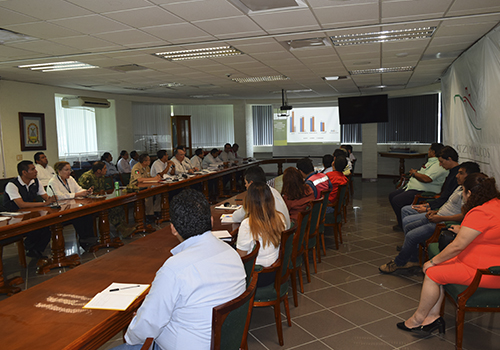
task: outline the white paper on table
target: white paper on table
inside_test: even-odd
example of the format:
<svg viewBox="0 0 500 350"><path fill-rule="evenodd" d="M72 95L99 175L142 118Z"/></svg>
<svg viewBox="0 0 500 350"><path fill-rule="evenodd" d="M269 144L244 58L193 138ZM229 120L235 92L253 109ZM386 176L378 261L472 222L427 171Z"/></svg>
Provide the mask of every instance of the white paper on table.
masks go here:
<svg viewBox="0 0 500 350"><path fill-rule="evenodd" d="M232 216L232 214L222 214L220 218L221 219L221 223L234 223Z"/></svg>
<svg viewBox="0 0 500 350"><path fill-rule="evenodd" d="M139 284L117 283L113 283L101 292L96 295L90 302L86 304L83 308L88 309L97 309L116 310L123 311L127 309L133 301L148 289L150 285L148 284ZM111 292L112 289L120 289L120 290Z"/></svg>
<svg viewBox="0 0 500 350"><path fill-rule="evenodd" d="M211 231L214 236L222 240L232 239L232 237L229 232L230 231L224 230L217 230L215 231Z"/></svg>
<svg viewBox="0 0 500 350"><path fill-rule="evenodd" d="M0 212L0 215L5 216L19 216L24 215L30 213L28 212L18 211L20 212Z"/></svg>
<svg viewBox="0 0 500 350"><path fill-rule="evenodd" d="M216 206L215 209L233 210L236 210L242 207L242 205L238 205L234 204L235 205L225 206L223 203L222 205Z"/></svg>

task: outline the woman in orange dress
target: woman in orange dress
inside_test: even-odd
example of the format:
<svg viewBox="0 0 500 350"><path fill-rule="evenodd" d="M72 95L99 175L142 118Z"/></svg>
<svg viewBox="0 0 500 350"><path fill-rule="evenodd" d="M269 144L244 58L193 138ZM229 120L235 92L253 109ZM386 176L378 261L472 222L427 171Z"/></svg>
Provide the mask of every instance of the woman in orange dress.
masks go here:
<svg viewBox="0 0 500 350"><path fill-rule="evenodd" d="M496 187L494 178L489 178L480 172L468 175L463 185L463 199L465 203L462 209L465 215L461 225L456 227L457 236L447 247L432 259L424 264L423 271L426 275L423 283L419 305L416 311L407 321L396 324L401 329L426 335L437 329L442 333L446 330L443 318L439 314L444 295L443 285L452 284L469 285L472 281L477 269L483 269L500 265L500 256L498 252L500 248L500 194ZM480 288L500 288L500 280L492 278L492 276L485 276L481 279Z"/></svg>

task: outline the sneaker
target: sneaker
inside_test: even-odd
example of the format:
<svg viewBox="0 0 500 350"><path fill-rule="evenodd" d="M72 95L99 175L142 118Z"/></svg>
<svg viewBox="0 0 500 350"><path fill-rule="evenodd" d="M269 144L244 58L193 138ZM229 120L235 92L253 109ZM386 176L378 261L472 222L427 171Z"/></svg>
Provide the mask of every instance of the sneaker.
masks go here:
<svg viewBox="0 0 500 350"><path fill-rule="evenodd" d="M418 262L412 262L410 261L406 263L402 268L407 269L415 267L420 267L420 263Z"/></svg>
<svg viewBox="0 0 500 350"><path fill-rule="evenodd" d="M395 264L394 260L391 260L391 261L379 267L379 271L385 274L390 274L394 272L398 269L403 268Z"/></svg>

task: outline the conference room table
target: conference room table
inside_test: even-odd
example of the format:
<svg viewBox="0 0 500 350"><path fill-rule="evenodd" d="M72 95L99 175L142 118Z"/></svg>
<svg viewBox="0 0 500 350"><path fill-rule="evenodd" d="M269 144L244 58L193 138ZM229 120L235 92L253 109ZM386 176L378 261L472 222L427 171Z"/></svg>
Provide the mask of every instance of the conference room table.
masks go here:
<svg viewBox="0 0 500 350"><path fill-rule="evenodd" d="M163 228L111 252L50 279L0 302L0 338L2 342L2 349L40 349L49 350L72 349L97 349L111 339L128 325L147 294L147 290L124 311L86 309L82 308L90 299L114 282L120 283L151 284L157 271L171 255L170 250L180 242L171 233L170 224ZM219 220L222 214L232 213L234 210L216 209L214 204L211 208L213 219L213 230L226 230L230 232L237 228L239 224L224 224ZM219 203L241 204L246 193L241 193Z"/></svg>
<svg viewBox="0 0 500 350"><path fill-rule="evenodd" d="M54 268L65 267L74 267L80 265L80 260L77 254L66 256L63 232L63 223L72 219L92 214L99 214L99 237L98 244L92 249L109 248L116 248L124 245L119 238L111 239L108 212L110 208L131 204L134 204L134 215L137 226L136 232L152 232L145 223L145 198L157 195L161 195L161 215L160 222L169 220L169 192L194 185L201 184L204 194L208 197L208 181L213 180L218 181L219 197L224 198L223 189L223 176L232 175L232 190L236 192L236 174L244 171L250 167L263 164L278 164L278 174L282 173L284 163L294 162L298 159L280 158L249 162L235 166L220 169L214 172L190 177L184 180L161 184L152 184L144 188L130 193L126 190L115 190L100 198L93 198L77 199L61 202L61 208L41 207L28 210L24 209L20 210L29 213L18 217L14 217L7 221L0 222L0 244L7 244L12 242L16 239L20 239L29 232L39 228L50 226L52 234L51 258L39 261L37 272L43 274ZM0 293L11 295L21 290L14 285L20 282L20 277L15 277L8 280L4 280L2 257L0 248Z"/></svg>

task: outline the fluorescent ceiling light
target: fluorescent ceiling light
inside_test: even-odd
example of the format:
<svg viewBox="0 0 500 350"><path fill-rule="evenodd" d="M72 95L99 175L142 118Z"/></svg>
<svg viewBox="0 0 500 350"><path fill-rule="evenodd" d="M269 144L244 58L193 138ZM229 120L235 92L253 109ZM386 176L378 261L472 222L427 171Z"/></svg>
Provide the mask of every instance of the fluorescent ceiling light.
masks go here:
<svg viewBox="0 0 500 350"><path fill-rule="evenodd" d="M184 84L175 82L168 82L170 83L165 83L159 84L160 87L164 87L168 88L175 87L180 87L185 86Z"/></svg>
<svg viewBox="0 0 500 350"><path fill-rule="evenodd" d="M311 89L297 89L295 90L286 90L286 93L300 93L313 92L313 90ZM282 92L281 90L277 90L275 91L271 91L272 94L281 94Z"/></svg>
<svg viewBox="0 0 500 350"><path fill-rule="evenodd" d="M291 40L286 42L291 50L310 48L325 47L327 44L327 39L324 37L320 37L318 38L301 39L295 40Z"/></svg>
<svg viewBox="0 0 500 350"><path fill-rule="evenodd" d="M95 66L76 61L62 61L60 62L46 63L26 65L21 65L17 68L46 72L63 71L68 70L87 69L96 68L100 68L97 66Z"/></svg>
<svg viewBox="0 0 500 350"><path fill-rule="evenodd" d="M274 76L266 76L258 77L238 78L231 78L231 81L232 80L239 83L248 83L265 82L274 81L289 80L290 78L283 75L278 75Z"/></svg>
<svg viewBox="0 0 500 350"><path fill-rule="evenodd" d="M308 5L302 0L271 0L273 1L265 0L229 0L231 3L247 14L251 15L251 14L267 12L278 12L276 11L304 8Z"/></svg>
<svg viewBox="0 0 500 350"><path fill-rule="evenodd" d="M163 58L172 61L186 60L207 58L214 57L222 57L227 56L240 55L244 53L231 46L221 46L219 47L205 48L199 49L183 50L167 52L163 52L152 54L155 56Z"/></svg>
<svg viewBox="0 0 500 350"><path fill-rule="evenodd" d="M411 66L407 66L403 67L399 67L383 68L373 69L355 70L349 71L350 76L351 75L370 74L372 74L391 73L392 72L404 72L413 71L415 67Z"/></svg>
<svg viewBox="0 0 500 350"><path fill-rule="evenodd" d="M437 28L434 26L432 27L428 27L409 29L387 31L356 34L339 35L330 37L334 46L340 46L386 42L405 40L413 40L418 39L431 38Z"/></svg>
<svg viewBox="0 0 500 350"><path fill-rule="evenodd" d="M342 80L349 79L349 77L347 76L329 76L327 77L323 77L322 79L326 81L331 81Z"/></svg>

